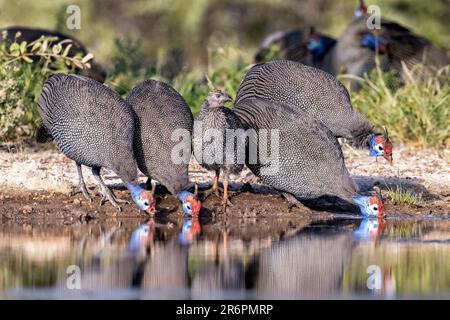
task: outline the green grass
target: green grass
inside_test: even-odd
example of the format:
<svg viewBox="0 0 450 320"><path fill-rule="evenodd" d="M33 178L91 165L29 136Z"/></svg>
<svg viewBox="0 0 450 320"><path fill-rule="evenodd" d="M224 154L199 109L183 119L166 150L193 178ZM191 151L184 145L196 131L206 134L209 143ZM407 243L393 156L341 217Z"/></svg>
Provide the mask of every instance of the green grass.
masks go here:
<svg viewBox="0 0 450 320"><path fill-rule="evenodd" d="M361 80L363 86L361 90L351 94L353 106L367 117L372 124L379 128L386 126L395 144L407 144L419 147L425 147L442 149L450 147L450 66L445 67L432 76L421 80L422 66L416 66L415 70L409 70L410 78L403 86L398 86L398 81L392 73L382 73L379 68Z"/></svg>
<svg viewBox="0 0 450 320"><path fill-rule="evenodd" d="M420 80L421 69L419 65L415 70L409 70L410 78L403 86L399 86L399 81L393 73L382 73L379 68L359 80L362 84L362 90L351 93L352 105L365 115L371 123L381 131L382 125L387 127L394 144L407 144L412 146L443 149L450 147L450 84L448 80L450 75L450 65L425 80ZM223 47L218 45L208 50L208 66L205 71L184 69L172 78L165 77L161 71L161 66L157 62L150 64L143 59L141 43L130 40L116 40L106 84L124 96L137 84L149 78L164 81L173 86L184 98L195 115L199 110L208 92L214 88L220 88L235 98L240 83L251 64L251 54L234 46ZM40 121L36 105L45 77L54 72L75 72L81 62L81 58L59 56L65 50L59 50L55 57L39 56L38 63L30 63L29 58L33 57L33 45L27 43L24 50L20 44L15 45L13 50L3 44L0 50L0 140L5 141L31 136L36 126ZM45 49L53 54L53 48L56 43Z"/></svg>
<svg viewBox="0 0 450 320"><path fill-rule="evenodd" d="M415 194L407 189L400 185L396 185L395 187L388 187L388 189L386 193L385 194L387 197L390 203L394 205L399 205L416 206L420 204L422 199L422 194Z"/></svg>

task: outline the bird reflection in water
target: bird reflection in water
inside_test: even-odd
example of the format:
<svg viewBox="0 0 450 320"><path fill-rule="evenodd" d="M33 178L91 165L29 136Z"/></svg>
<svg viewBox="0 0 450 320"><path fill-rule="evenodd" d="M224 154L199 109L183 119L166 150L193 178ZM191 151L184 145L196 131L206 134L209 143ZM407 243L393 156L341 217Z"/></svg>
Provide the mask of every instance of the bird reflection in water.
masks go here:
<svg viewBox="0 0 450 320"><path fill-rule="evenodd" d="M193 218L191 219L184 219L182 227L181 232L178 236L178 239L181 244L186 246L191 244L197 237L200 234L201 230L200 222L199 222L198 218Z"/></svg>
<svg viewBox="0 0 450 320"><path fill-rule="evenodd" d="M355 240L360 241L374 241L379 240L384 231L386 227L386 223L385 219L381 218L382 219L362 219L361 223L357 229L353 233Z"/></svg>

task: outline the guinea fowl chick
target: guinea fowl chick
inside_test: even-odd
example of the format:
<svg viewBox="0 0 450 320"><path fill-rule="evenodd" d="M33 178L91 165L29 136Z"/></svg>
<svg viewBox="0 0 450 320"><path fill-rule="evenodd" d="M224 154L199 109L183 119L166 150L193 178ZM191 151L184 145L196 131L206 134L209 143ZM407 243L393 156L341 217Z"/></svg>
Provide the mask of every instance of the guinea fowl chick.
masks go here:
<svg viewBox="0 0 450 320"><path fill-rule="evenodd" d="M38 104L38 110L42 120L42 124L39 130L38 137L45 137L45 141L53 138L57 146L65 155L76 163L79 179L79 188L87 200L92 200L85 185L81 168L81 164L90 167L103 196L102 203L107 199L114 206L120 210L118 203L127 201L116 198L112 192L106 185L100 175L100 171L102 167L112 170L121 178L130 192L133 200L140 209L152 214L155 212L155 201L152 193L141 188L137 181L137 166L133 151L133 138L135 130L134 116L130 106L113 90L92 79L77 75L56 74L49 77L45 82Z"/></svg>
<svg viewBox="0 0 450 320"><path fill-rule="evenodd" d="M243 168L245 161L245 145L244 128L241 122L231 109L224 107L224 103L233 101L230 96L219 90L214 90L208 94L200 112L195 119L194 124L193 145L194 143L194 155L197 161L206 169L215 172L215 176L211 192L218 194L218 183L221 170L223 174L223 208L225 213L227 205L231 205L228 199L228 189L229 175L239 173Z"/></svg>

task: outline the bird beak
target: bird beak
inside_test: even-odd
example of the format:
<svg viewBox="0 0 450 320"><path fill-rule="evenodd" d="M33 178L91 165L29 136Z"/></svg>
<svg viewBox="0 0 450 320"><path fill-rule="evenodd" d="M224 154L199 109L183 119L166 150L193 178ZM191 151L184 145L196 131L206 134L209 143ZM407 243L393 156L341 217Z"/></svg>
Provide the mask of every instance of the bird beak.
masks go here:
<svg viewBox="0 0 450 320"><path fill-rule="evenodd" d="M156 210L155 206L150 206L146 211L149 215L153 215L155 214Z"/></svg>
<svg viewBox="0 0 450 320"><path fill-rule="evenodd" d="M223 101L224 103L227 102L232 102L233 100L231 96L227 95L226 98L225 97Z"/></svg>
<svg viewBox="0 0 450 320"><path fill-rule="evenodd" d="M391 166L393 163L393 159L392 154L384 154L383 156L390 164Z"/></svg>

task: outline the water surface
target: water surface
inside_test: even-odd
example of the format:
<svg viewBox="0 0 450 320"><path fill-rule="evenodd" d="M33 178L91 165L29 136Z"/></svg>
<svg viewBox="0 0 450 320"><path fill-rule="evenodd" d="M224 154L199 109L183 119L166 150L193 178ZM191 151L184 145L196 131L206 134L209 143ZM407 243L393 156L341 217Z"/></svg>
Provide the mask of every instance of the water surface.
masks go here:
<svg viewBox="0 0 450 320"><path fill-rule="evenodd" d="M226 226L212 221L185 220L181 219L170 221L128 219L118 220L95 220L88 223L56 221L0 222L0 298L49 299L81 298L86 299L195 299L221 298L226 299L257 298L265 299L334 298L372 298L383 299L406 298L450 298L450 220L405 221L401 220L374 221L349 218L320 221L308 219L243 219L228 221Z"/></svg>

